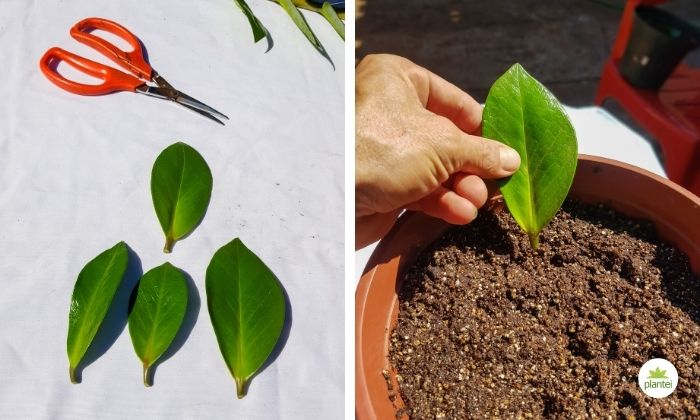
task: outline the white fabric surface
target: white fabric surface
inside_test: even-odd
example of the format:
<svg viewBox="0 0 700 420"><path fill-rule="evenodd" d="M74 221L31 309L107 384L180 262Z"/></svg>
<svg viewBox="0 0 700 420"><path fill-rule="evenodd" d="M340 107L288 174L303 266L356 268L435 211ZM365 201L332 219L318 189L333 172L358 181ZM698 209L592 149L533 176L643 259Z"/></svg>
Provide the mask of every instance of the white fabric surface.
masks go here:
<svg viewBox="0 0 700 420"><path fill-rule="evenodd" d="M343 416L344 367L343 302L343 211L344 65L343 42L319 14L302 12L335 63L335 69L313 49L279 5L265 0L249 0L249 4L271 32L275 44L268 53L265 41L254 45L248 21L231 0L189 1L0 0L0 53L2 57L0 119L0 419L331 419ZM74 282L85 263L122 239L138 254L144 272L168 260L188 273L196 284L201 302L197 320L185 344L156 370L154 388L142 386L140 365L125 328L109 350L83 371L83 384L70 385L66 352L67 315ZM214 251L238 236L270 266L286 290L293 309L288 341L275 361L253 379L247 398L237 400L234 382L220 355L206 307L204 273ZM71 95L48 82L39 70L38 62L45 50L54 45L106 63L110 61L68 36L71 25L91 15L108 18L127 27L145 43L151 65L177 88L230 116L225 128L172 103L126 92L96 97ZM187 142L203 155L213 172L214 186L211 202L202 224L187 238L177 243L171 256L162 252L164 239L150 198L150 171L157 154L178 139Z"/></svg>
<svg viewBox="0 0 700 420"><path fill-rule="evenodd" d="M605 157L628 163L653 172L666 178L666 174L650 143L604 109L599 107L585 107L581 108L565 107L577 135L579 153ZM377 242L355 252L355 277L358 282L366 264L377 244Z"/></svg>

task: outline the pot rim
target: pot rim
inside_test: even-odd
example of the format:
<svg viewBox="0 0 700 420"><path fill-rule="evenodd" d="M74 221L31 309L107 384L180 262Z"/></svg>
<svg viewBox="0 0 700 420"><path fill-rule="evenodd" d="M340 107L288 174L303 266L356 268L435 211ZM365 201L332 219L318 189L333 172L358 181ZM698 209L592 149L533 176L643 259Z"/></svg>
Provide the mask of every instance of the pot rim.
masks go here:
<svg viewBox="0 0 700 420"><path fill-rule="evenodd" d="M376 366L378 362L388 372L387 383L391 383L396 391L396 398L393 403L389 400L389 391L385 383L383 388L388 390L377 398L383 399L380 403L393 405L394 410L403 406L393 369L388 360L388 338L397 319L397 304L396 287L402 272L402 267L411 262L416 254L451 226L446 223L415 212L406 212L397 221L392 229L379 243L369 259L356 290L355 301L355 415L358 420L378 418L375 408L376 399L372 398L368 380L380 380L379 371L376 378L368 378L366 362ZM682 211L676 209L683 207L693 215L700 215L700 199L689 191L667 179L641 168L622 162L602 157L580 154L577 176L582 165L593 175L606 170L617 172L634 183L646 184L674 198L671 202L662 202L655 206L644 206L643 200L654 201L656 191L644 190L635 195L628 183L613 176L605 186L613 189L608 184L625 185L630 191L628 201L615 196L616 201L610 200L609 204L630 217L644 217L653 221L661 238L682 250L690 257L693 270L700 273L700 241L687 238L696 232L700 238L700 226L690 233L661 218L658 212L669 214ZM371 291L378 293L376 289L382 289L377 285L381 272L394 273L383 282L391 285L391 290L382 292L383 302L389 301L388 309L391 313L387 315L386 308L380 315L368 313L368 304ZM381 340L364 340L363 330L374 325L377 330L382 325L383 334ZM576 193L576 197L588 201L604 201L605 199L589 192L600 188L596 186ZM421 233L432 232L433 238L420 241ZM415 229L422 223L426 228ZM421 231L411 235L410 230ZM680 242L675 237L686 238ZM580 181L591 183L590 179ZM380 351L382 360L378 360ZM401 241L394 241L397 236Z"/></svg>

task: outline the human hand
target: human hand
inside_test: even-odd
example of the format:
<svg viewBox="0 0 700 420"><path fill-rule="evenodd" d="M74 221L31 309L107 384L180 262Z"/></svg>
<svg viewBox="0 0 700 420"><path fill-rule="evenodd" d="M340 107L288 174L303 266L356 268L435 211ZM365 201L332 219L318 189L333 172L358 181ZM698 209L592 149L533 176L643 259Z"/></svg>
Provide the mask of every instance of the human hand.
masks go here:
<svg viewBox="0 0 700 420"><path fill-rule="evenodd" d="M488 189L484 180L503 178L515 172L520 164L520 158L516 151L498 142L479 137L482 109L479 103L457 87L406 59L391 55L371 55L364 58L356 67L355 180L355 194L356 250L379 239L388 232L403 209L417 210L454 224L467 224L477 216L477 209L484 205L488 197Z"/></svg>

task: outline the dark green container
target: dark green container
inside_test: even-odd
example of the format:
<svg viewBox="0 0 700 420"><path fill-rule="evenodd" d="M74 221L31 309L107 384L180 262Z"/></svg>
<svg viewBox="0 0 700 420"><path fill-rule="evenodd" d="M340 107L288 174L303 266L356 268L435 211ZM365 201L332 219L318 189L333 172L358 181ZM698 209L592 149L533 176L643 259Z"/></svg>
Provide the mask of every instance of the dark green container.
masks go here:
<svg viewBox="0 0 700 420"><path fill-rule="evenodd" d="M620 71L623 77L631 84L637 87L656 90L662 85L678 64L690 50L697 47L699 38L697 29L681 19L661 9L653 7L641 6L635 9L635 18L627 46L620 65Z"/></svg>

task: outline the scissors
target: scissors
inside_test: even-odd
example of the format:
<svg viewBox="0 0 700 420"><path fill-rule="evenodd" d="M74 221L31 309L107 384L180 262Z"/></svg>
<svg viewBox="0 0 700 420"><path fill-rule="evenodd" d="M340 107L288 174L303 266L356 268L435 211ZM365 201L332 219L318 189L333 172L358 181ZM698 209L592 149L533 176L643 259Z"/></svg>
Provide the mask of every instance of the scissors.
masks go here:
<svg viewBox="0 0 700 420"><path fill-rule="evenodd" d="M199 101L177 90L150 66L146 60L139 39L127 29L115 22L101 18L87 18L74 25L70 30L71 36L78 41L98 51L126 70L128 74L119 70L85 58L57 47L50 48L40 60L40 70L52 83L69 92L81 95L101 95L119 91L129 91L175 102L201 115L219 123L224 124L219 118L228 119L226 115ZM56 67L61 60L87 75L103 80L101 84L94 85L79 83L68 79L57 72ZM103 30L123 39L134 49L130 52L126 52L104 39L90 33L94 29Z"/></svg>

